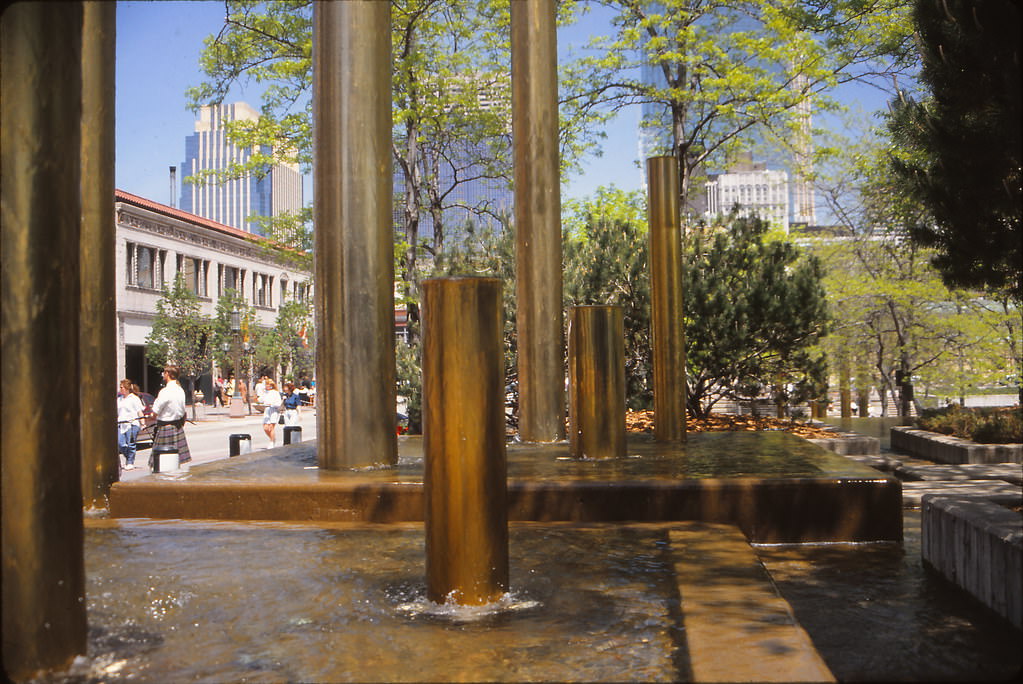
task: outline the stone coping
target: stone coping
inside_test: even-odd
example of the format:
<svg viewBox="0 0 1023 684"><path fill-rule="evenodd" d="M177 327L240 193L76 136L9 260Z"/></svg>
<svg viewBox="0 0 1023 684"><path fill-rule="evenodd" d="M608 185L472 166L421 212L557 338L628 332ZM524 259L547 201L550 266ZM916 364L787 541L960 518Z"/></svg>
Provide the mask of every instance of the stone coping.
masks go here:
<svg viewBox="0 0 1023 684"><path fill-rule="evenodd" d="M930 494L923 497L921 514L922 559L949 580L964 589L1019 628L1023 626L1023 515L1008 508L1023 504L1023 495L1015 494L965 497L943 494Z"/></svg>
<svg viewBox="0 0 1023 684"><path fill-rule="evenodd" d="M897 479L784 433L702 433L691 436L684 448L656 445L650 440L630 440L628 458L590 461L569 458L567 445L513 445L508 448L508 517L514 521L618 522L700 521L738 525L752 542L787 543L826 541L900 541L902 537L902 488ZM331 472L316 468L316 442L307 442L193 467L187 477L150 476L113 485L110 496L110 515L122 518L133 517L236 520L403 522L424 520L424 501L421 441L402 440L398 466Z"/></svg>
<svg viewBox="0 0 1023 684"><path fill-rule="evenodd" d="M920 458L941 463L959 464L1023 463L1023 444L981 444L956 437L905 426L898 426L891 429L891 448L910 453Z"/></svg>
<svg viewBox="0 0 1023 684"><path fill-rule="evenodd" d="M734 526L694 523L670 529L669 537L680 597L693 682L831 682L835 679L806 632L797 622L789 604L778 592L769 575L739 529Z"/></svg>
<svg viewBox="0 0 1023 684"><path fill-rule="evenodd" d="M1023 490L1018 486L1006 482L989 480L968 480L944 481L926 480L902 483L902 491L905 508L920 508L926 495L947 495L959 498L978 498L983 499L1002 496L1015 497L1019 498Z"/></svg>
<svg viewBox="0 0 1023 684"><path fill-rule="evenodd" d="M893 472L904 481L918 481L925 480L938 481L993 480L1003 481L1017 485L1023 485L1023 466L1009 463L999 464L941 464L899 463Z"/></svg>

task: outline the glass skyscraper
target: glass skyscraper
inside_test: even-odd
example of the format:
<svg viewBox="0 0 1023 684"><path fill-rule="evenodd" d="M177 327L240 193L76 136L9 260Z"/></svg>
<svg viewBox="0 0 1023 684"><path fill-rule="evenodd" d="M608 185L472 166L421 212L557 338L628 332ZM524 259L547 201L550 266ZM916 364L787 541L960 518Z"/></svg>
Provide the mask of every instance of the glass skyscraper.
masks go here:
<svg viewBox="0 0 1023 684"><path fill-rule="evenodd" d="M259 232L258 224L251 220L253 215L271 217L281 213L298 211L303 205L302 177L296 165L275 164L262 176L249 173L245 177L224 182L182 183L180 206L182 210L249 232ZM231 121L257 121L259 113L246 103L237 103L202 107L195 125L195 132L185 138L185 160L180 167L183 181L203 170L226 170L233 165L247 162L255 152L270 153L270 149L241 148L227 141L224 123Z"/></svg>

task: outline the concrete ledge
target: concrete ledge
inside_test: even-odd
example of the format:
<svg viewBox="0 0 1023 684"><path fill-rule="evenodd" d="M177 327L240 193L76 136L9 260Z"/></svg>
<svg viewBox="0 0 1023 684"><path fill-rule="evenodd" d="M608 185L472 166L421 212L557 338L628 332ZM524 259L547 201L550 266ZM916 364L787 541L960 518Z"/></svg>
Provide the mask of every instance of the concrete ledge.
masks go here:
<svg viewBox="0 0 1023 684"><path fill-rule="evenodd" d="M1009 482L1018 486L1023 485L1023 467L1012 463L996 464L900 464L893 470L899 478L905 481L931 480L936 481L988 480Z"/></svg>
<svg viewBox="0 0 1023 684"><path fill-rule="evenodd" d="M929 495L948 495L961 498L965 497L985 499L1001 496L1020 496L1021 487L1004 482L989 480L967 480L945 481L926 480L911 482L902 482L902 489L905 508L921 508L924 496Z"/></svg>
<svg viewBox="0 0 1023 684"><path fill-rule="evenodd" d="M880 439L854 433L838 433L837 437L827 438L808 439L807 441L840 455L880 455Z"/></svg>
<svg viewBox="0 0 1023 684"><path fill-rule="evenodd" d="M608 482L577 481L545 482L512 481L508 482L509 520L548 522L633 522L700 521L738 525L753 543L788 543L830 541L902 541L902 488L898 479L879 475L877 479L757 479L753 478ZM117 483L111 488L110 511L112 517L133 518L363 522L384 523L422 521L425 510L422 482L382 482L328 481L300 483L264 482L242 483L143 480L130 483Z"/></svg>
<svg viewBox="0 0 1023 684"><path fill-rule="evenodd" d="M694 682L813 682L836 681L805 631L796 621L789 605L778 593L764 568L740 531L731 525L693 525L683 530L671 529L669 535L680 596L691 670Z"/></svg>
<svg viewBox="0 0 1023 684"><path fill-rule="evenodd" d="M1005 496L982 499L935 495L928 495L923 498L921 521L923 560L952 582L961 587L1008 620L1018 628L1023 627L1023 516L1004 505L1020 505L1023 501L1020 496Z"/></svg>
<svg viewBox="0 0 1023 684"><path fill-rule="evenodd" d="M953 464L966 464L1023 463L1023 444L980 444L955 437L904 426L898 426L891 429L891 447L931 461Z"/></svg>

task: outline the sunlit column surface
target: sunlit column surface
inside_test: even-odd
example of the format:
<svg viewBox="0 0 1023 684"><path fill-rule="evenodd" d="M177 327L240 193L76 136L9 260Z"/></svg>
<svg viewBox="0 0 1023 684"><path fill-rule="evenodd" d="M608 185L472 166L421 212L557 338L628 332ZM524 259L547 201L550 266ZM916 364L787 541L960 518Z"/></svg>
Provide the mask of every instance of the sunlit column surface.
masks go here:
<svg viewBox="0 0 1023 684"><path fill-rule="evenodd" d="M647 161L647 169L651 282L651 305L654 390L655 438L659 441L671 442L684 440L686 432L686 414L685 353L683 323L683 306L679 180L677 162L673 156L651 157Z"/></svg>
<svg viewBox="0 0 1023 684"><path fill-rule="evenodd" d="M511 3L514 190L516 250L519 409L519 436L525 442L557 441L565 438L565 407L562 323L562 282L556 28L554 0L517 0Z"/></svg>
<svg viewBox="0 0 1023 684"><path fill-rule="evenodd" d="M0 16L0 141L2 149L2 227L0 231L2 298L2 382L8 397L23 398L27 401L5 401L2 413L2 558L3 665L7 676L21 680L38 671L62 669L86 649L86 612L84 586L81 435L79 383L92 379L79 371L80 283L79 279L82 82L83 3L25 3L6 6ZM28 401L32 388L47 388L43 396ZM114 385L105 388L112 403Z"/></svg>
<svg viewBox="0 0 1023 684"><path fill-rule="evenodd" d="M110 486L118 480L117 432L109 427L116 424L116 405L111 396L116 385L115 222L113 209L115 161L115 63L116 3L86 2L84 8L82 69L83 87L81 196L82 200L81 271L81 365L88 373L89 381L81 383L82 479L83 500L86 507L106 508Z"/></svg>
<svg viewBox="0 0 1023 684"><path fill-rule="evenodd" d="M391 129L390 2L314 2L315 277L316 281L318 454L320 467L331 469L397 461L394 335Z"/></svg>
<svg viewBox="0 0 1023 684"><path fill-rule="evenodd" d="M429 600L479 606L494 601L508 590L508 561L507 478L503 376L502 282L488 278L442 278L423 281L423 423L427 592Z"/></svg>
<svg viewBox="0 0 1023 684"><path fill-rule="evenodd" d="M569 310L568 358L569 370L569 436L573 455L578 458L618 458L626 455L624 335L623 311L621 306L576 306Z"/></svg>

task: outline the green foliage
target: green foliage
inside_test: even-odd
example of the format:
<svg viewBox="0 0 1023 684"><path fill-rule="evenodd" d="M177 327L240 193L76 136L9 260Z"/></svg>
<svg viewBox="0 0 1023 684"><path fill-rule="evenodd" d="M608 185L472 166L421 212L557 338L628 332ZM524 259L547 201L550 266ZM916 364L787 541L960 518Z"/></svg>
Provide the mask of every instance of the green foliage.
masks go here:
<svg viewBox="0 0 1023 684"><path fill-rule="evenodd" d="M844 359L859 378L857 386L864 391L874 384L885 395L896 395L895 371L900 371L928 394L962 396L973 389L997 383L1020 382L1020 309L1004 291L994 296L983 296L982 292L947 288L931 264L932 251L904 238L910 227L929 220L927 210L917 198L908 193L888 162L888 149L868 132L844 145L845 155L821 195L849 229L842 238L816 242L810 247L828 267L825 283L835 322L825 345L835 359Z"/></svg>
<svg viewBox="0 0 1023 684"><path fill-rule="evenodd" d="M408 432L412 434L420 434L422 430L422 418L423 400L421 346L420 340L417 338L408 343L398 339L395 343L397 394L407 399L406 409L408 418Z"/></svg>
<svg viewBox="0 0 1023 684"><path fill-rule="evenodd" d="M234 368L236 355L243 340L253 345L259 334L255 308L246 301L242 293L232 288L228 288L217 302L213 319L210 323L211 336L210 346L218 365L224 368ZM231 315L232 311L239 311L240 332L236 334L231 327ZM235 368L238 375L240 369Z"/></svg>
<svg viewBox="0 0 1023 684"><path fill-rule="evenodd" d="M606 0L602 3L615 10L610 34L593 38L588 53L564 69L574 116L609 117L625 107L642 104L659 106L659 114L642 122L662 152L679 159L682 199L687 202L697 168L719 165L757 137L800 150L808 134L799 109L812 101L813 110L822 111L836 107L826 94L835 84L854 79L870 79L879 85L908 62L911 33L907 9L901 0L827 0L811 3L794 0L712 0L704 3L690 0ZM658 82L652 83L644 67L658 74Z"/></svg>
<svg viewBox="0 0 1023 684"><path fill-rule="evenodd" d="M156 311L151 330L145 341L147 359L151 365L161 367L170 364L179 366L181 377L189 380L189 391L193 389L195 379L211 371L212 353L211 344L211 322L201 314L201 303L199 297L187 288L183 277L179 272L170 288L165 287L156 305Z"/></svg>
<svg viewBox="0 0 1023 684"><path fill-rule="evenodd" d="M932 409L924 411L917 424L921 429L951 435L981 443L1023 443L1023 415L1019 407L1006 409L988 408L970 409L955 404L939 409Z"/></svg>
<svg viewBox="0 0 1023 684"><path fill-rule="evenodd" d="M314 364L314 355L315 345L312 334L311 307L309 302L291 300L284 303L279 307L274 327L260 334L256 352L257 358L266 365L281 366L283 380L294 380L305 375L312 375ZM305 331L309 346L303 346L302 331Z"/></svg>
<svg viewBox="0 0 1023 684"><path fill-rule="evenodd" d="M626 395L629 408L637 409L648 408L652 400L652 377L650 337L650 302L647 229L645 214L645 199L641 193L628 193L612 188L599 188L594 199L577 203L572 207L574 213L566 230L563 247L565 296L570 305L600 304L622 306L625 334Z"/></svg>
<svg viewBox="0 0 1023 684"><path fill-rule="evenodd" d="M687 233L684 240L684 281L688 400L689 413L704 418L719 399L751 400L770 389L779 403L796 403L820 397L826 385L826 357L815 347L826 332L828 316L820 264L815 257L804 255L790 242L764 240L768 225L759 219L732 218L727 229L700 228Z"/></svg>
<svg viewBox="0 0 1023 684"><path fill-rule="evenodd" d="M922 78L931 96L922 100L904 97L893 103L889 126L896 145L891 162L908 190L927 210L930 218L910 225L913 239L936 250L933 260L948 285L1009 291L1017 303L1023 303L1023 207L1021 200L1023 153L1021 90L1021 12L1019 2L1011 0L917 0L913 4L923 62Z"/></svg>

